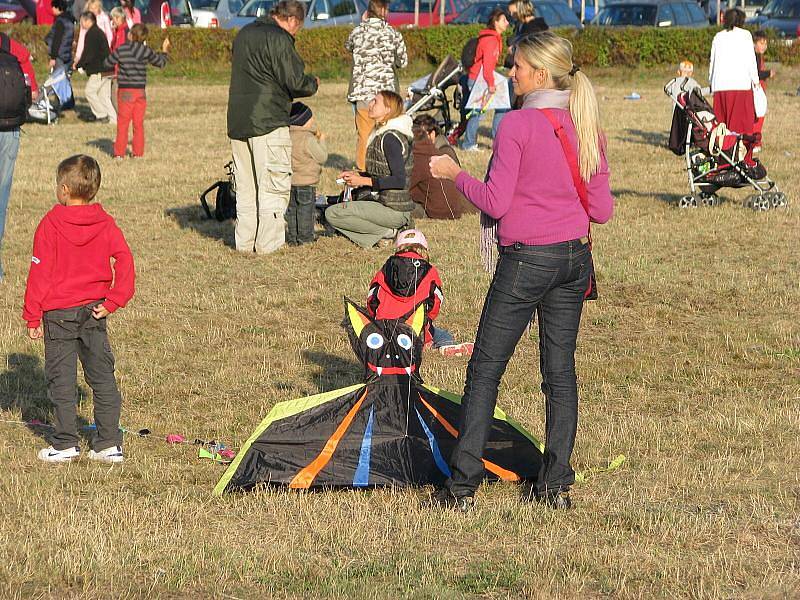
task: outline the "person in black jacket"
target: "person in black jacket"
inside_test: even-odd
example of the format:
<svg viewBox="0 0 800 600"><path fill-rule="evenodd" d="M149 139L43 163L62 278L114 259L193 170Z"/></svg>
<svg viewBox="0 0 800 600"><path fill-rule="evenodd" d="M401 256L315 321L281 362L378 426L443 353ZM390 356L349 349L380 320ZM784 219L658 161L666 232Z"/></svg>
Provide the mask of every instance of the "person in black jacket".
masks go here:
<svg viewBox="0 0 800 600"><path fill-rule="evenodd" d="M49 66L51 71L61 66L69 70L72 63L72 46L74 35L75 23L71 13L67 12L68 6L68 0L52 0L52 12L56 18L51 28L45 37L45 42L48 47L49 59Z"/></svg>
<svg viewBox="0 0 800 600"><path fill-rule="evenodd" d="M543 17L536 17L533 3L529 0L510 0L508 7L508 12L513 20L514 24L514 31L509 39L508 48L508 53L506 57L504 66L509 69L513 67L513 54L514 46L522 39L526 37L549 29L548 25Z"/></svg>
<svg viewBox="0 0 800 600"><path fill-rule="evenodd" d="M88 77L85 89L85 95L94 116L94 120L116 124L117 120L117 115L111 100L111 87L113 71L107 68L104 64L109 55L109 48L107 38L96 22L96 17L92 12L86 11L81 16L81 26L86 29L84 48L80 60L77 64L77 68L82 69Z"/></svg>
<svg viewBox="0 0 800 600"><path fill-rule="evenodd" d="M284 217L289 201L291 182L291 140L289 130L289 115L293 99L313 95L318 90L319 80L304 73L305 66L294 46L294 37L304 23L305 6L297 0L281 0L272 7L269 17L260 17L239 32L233 42L231 75L227 116L228 135L231 140L237 187L237 218L234 240L238 251L264 254L273 252L285 244L285 226Z"/></svg>

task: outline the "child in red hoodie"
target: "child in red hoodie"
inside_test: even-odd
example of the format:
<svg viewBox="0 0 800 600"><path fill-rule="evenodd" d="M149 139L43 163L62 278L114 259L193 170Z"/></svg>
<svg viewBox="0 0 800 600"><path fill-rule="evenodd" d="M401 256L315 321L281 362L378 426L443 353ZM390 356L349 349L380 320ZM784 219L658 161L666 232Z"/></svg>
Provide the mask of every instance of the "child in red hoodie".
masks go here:
<svg viewBox="0 0 800 600"><path fill-rule="evenodd" d="M76 406L77 358L82 362L86 380L93 391L96 432L88 458L102 462L117 463L124 461L120 428L121 397L114 376L114 359L108 339L106 317L125 304L133 297L135 273L132 255L122 232L100 204L91 203L101 184L100 167L91 156L75 155L61 162L57 168L56 191L58 202L42 219L34 235L33 254L26 287L23 317L27 322L29 338L34 339L44 338L46 375L49 395L54 407L54 430L51 446L40 451L37 458L50 463L70 462L80 456Z"/></svg>
<svg viewBox="0 0 800 600"><path fill-rule="evenodd" d="M367 309L370 315L378 319L397 319L409 315L420 303L425 302L428 321L425 331L425 347L431 347L438 350L445 356L471 355L473 343L457 344L449 332L439 327L434 327L432 322L438 316L443 298L442 285L437 269L429 262L428 243L423 233L416 228L400 232L395 241L396 251L376 274L370 284L367 299Z"/></svg>

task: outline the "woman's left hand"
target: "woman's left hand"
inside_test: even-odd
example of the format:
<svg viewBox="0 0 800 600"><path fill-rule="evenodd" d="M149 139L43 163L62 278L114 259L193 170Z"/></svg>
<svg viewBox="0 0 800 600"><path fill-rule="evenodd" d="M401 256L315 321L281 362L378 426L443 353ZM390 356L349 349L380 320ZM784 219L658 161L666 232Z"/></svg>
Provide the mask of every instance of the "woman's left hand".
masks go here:
<svg viewBox="0 0 800 600"><path fill-rule="evenodd" d="M340 174L340 178L344 180L346 184L352 187L361 187L365 186L370 187L372 186L372 182L371 178L362 176L358 173L354 171L345 171Z"/></svg>
<svg viewBox="0 0 800 600"><path fill-rule="evenodd" d="M461 167L449 156L444 155L440 156L433 156L430 160L429 165L431 173L435 178L454 180L461 171Z"/></svg>

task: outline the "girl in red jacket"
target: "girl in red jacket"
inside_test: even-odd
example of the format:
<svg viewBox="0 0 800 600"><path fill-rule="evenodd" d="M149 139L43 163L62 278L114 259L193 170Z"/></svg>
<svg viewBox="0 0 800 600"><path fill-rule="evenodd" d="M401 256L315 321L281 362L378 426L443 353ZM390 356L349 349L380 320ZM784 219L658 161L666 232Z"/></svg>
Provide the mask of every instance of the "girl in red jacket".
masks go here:
<svg viewBox="0 0 800 600"><path fill-rule="evenodd" d="M425 347L437 349L445 356L469 356L472 351L472 343L457 344L449 332L432 324L433 320L438 316L443 299L442 284L437 269L429 262L428 243L423 233L416 229L401 231L395 241L396 251L376 274L370 284L367 299L367 309L370 315L378 319L397 319L408 316L421 303L425 303L428 320L425 331Z"/></svg>
<svg viewBox="0 0 800 600"><path fill-rule="evenodd" d="M501 57L503 44L502 35L509 25L504 9L498 7L492 11L487 24L487 28L481 31L478 36L478 41L474 61L468 72L467 80L464 86L463 105L467 102L470 93L482 71L482 77L487 83L490 94L495 92L494 72ZM460 148L469 151L478 151L477 137L482 114L478 111L473 111L467 122L465 136ZM492 137L494 138L502 118L507 111L503 110L495 110L492 126ZM466 109L462 109L462 120L469 113Z"/></svg>
<svg viewBox="0 0 800 600"><path fill-rule="evenodd" d="M125 306L134 294L134 265L132 256L123 234L101 205L91 203L100 186L101 176L97 162L88 155L75 155L61 162L57 170L57 205L45 215L36 229L23 313L30 339L44 339L46 376L49 396L54 406L54 427L50 446L37 453L40 460L50 463L69 462L80 457L79 439L76 423L76 386L78 357L83 365L86 380L93 392L96 432L88 459L109 463L123 462L122 435L119 429L121 398L114 376L114 360L107 334L107 317L117 309Z"/></svg>

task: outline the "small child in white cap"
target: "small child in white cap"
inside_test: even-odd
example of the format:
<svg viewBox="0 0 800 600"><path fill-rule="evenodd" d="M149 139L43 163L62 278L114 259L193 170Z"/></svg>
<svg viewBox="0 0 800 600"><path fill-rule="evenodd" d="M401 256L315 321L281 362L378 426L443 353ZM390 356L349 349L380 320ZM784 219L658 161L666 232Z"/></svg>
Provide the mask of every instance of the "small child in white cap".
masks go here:
<svg viewBox="0 0 800 600"><path fill-rule="evenodd" d="M425 333L425 346L439 350L444 356L471 356L473 343L456 343L452 335L442 328L433 326L433 322L438 316L443 299L442 284L437 270L429 261L428 243L423 233L417 229L410 229L399 232L395 241L395 252L375 275L370 284L366 303L369 314L378 319L398 319L411 313L419 304L424 302L429 321Z"/></svg>

